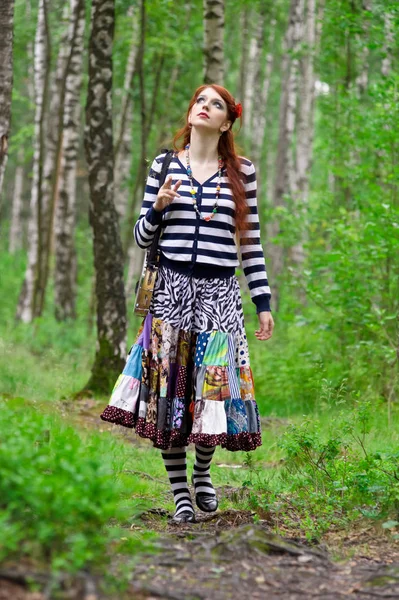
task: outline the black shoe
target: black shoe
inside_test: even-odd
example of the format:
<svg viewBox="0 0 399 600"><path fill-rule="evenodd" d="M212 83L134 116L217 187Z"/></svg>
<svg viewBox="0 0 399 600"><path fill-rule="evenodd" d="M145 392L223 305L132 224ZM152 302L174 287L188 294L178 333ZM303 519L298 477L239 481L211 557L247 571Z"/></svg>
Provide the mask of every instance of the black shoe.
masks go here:
<svg viewBox="0 0 399 600"><path fill-rule="evenodd" d="M196 505L201 511L210 513L216 511L218 507L218 500L216 496L217 495L201 493L199 494L195 494ZM195 486L194 479L194 474L192 474L191 480L193 485Z"/></svg>
<svg viewBox="0 0 399 600"><path fill-rule="evenodd" d="M172 521L179 524L182 523L194 523L196 522L194 513L190 511L183 511L178 514L179 515L175 515L172 517Z"/></svg>

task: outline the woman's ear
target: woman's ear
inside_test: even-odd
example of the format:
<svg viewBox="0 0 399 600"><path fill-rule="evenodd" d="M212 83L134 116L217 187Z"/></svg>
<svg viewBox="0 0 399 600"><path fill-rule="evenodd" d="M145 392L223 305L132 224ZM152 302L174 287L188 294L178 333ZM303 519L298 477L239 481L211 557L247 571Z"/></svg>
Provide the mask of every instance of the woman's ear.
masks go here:
<svg viewBox="0 0 399 600"><path fill-rule="evenodd" d="M222 125L220 129L221 133L223 133L223 132L228 130L229 128L230 130L231 125L231 121L228 121Z"/></svg>

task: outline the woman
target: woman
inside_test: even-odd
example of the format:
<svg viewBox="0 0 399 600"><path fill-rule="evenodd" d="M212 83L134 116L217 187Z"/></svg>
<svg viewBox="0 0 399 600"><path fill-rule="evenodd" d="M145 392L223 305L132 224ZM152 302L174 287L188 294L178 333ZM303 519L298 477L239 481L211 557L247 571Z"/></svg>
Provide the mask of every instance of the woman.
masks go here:
<svg viewBox="0 0 399 600"><path fill-rule="evenodd" d="M159 242L160 265L148 315L144 320L128 358L125 368L116 385L109 405L101 416L104 420L135 428L138 434L152 440L155 447L160 447L173 492L176 509L172 520L178 523L195 521L194 510L187 482L186 447L188 443L195 443L196 457L192 479L197 507L206 512L214 512L219 504L210 477L210 464L217 444L229 450L253 450L261 444L260 422L254 392L239 286L234 269L239 265L235 234L239 240L243 268L259 320L259 329L254 332L259 341L271 338L274 325L270 310L270 294L260 238L256 196L256 179L254 166L248 159L237 156L231 128L241 113L241 107L226 89L217 85L204 85L197 89L188 107L185 126L174 137L175 153L169 167L165 183L160 187L159 178L165 153L156 157L149 172L142 209L134 230L136 242L143 249L148 248L158 227L162 224L163 232Z"/></svg>

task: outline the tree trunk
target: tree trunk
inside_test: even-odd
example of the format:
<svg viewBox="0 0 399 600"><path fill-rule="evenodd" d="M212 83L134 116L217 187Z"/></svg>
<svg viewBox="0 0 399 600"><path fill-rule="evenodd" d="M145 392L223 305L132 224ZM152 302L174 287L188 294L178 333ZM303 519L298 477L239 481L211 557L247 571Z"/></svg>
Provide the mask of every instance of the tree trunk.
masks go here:
<svg viewBox="0 0 399 600"><path fill-rule="evenodd" d="M136 9L132 10L132 43L127 63L124 82L124 86L120 112L120 118L116 128L115 161L115 202L118 213L122 221L125 219L127 213L129 201L129 189L126 184L130 173L132 158L132 121L133 113L131 92L133 81L137 69L137 56L138 46L137 42L139 21L138 14Z"/></svg>
<svg viewBox="0 0 399 600"><path fill-rule="evenodd" d="M51 101L49 115L49 125L48 129L46 155L44 167L43 194L43 207L47 208L43 213L41 237L42 242L39 248L39 257L40 265L38 273L38 279L36 309L36 316L40 316L43 311L49 271L50 256L52 252L54 229L54 221L59 189L61 167L63 136L63 128L67 74L72 60L74 41L79 23L79 18L81 2L73 1L71 5L72 12L65 6L65 20L68 16L69 23L61 40L55 76L51 91Z"/></svg>
<svg viewBox="0 0 399 600"><path fill-rule="evenodd" d="M357 89L359 97L363 95L367 89L369 76L369 45L370 29L372 17L372 4L371 0L363 0L362 29L363 35L356 34L357 42L361 48L358 72L360 72L356 78Z"/></svg>
<svg viewBox="0 0 399 600"><path fill-rule="evenodd" d="M28 262L24 280L21 290L17 307L16 318L25 322L31 322L36 315L39 260L39 250L43 242L41 238L43 215L47 212L42 203L42 187L45 131L45 116L47 108L48 88L50 64L50 43L48 25L48 11L47 0L39 0L38 17L34 49L34 80L35 102L35 127L32 184L28 230Z"/></svg>
<svg viewBox="0 0 399 600"><path fill-rule="evenodd" d="M0 7L0 29L1 33L0 38L0 195L1 197L4 174L8 155L8 141L10 129L11 115L11 99L13 79L12 51L13 47L13 30L14 0L2 0Z"/></svg>
<svg viewBox="0 0 399 600"><path fill-rule="evenodd" d="M271 76L273 68L273 60L276 55L273 51L276 27L277 23L275 19L271 18L269 22L268 33L269 37L268 42L268 52L266 58L265 70L262 77L259 70L259 81L256 77L256 90L254 102L254 114L257 118L255 123L253 123L253 130L256 134L253 139L252 150L254 158L254 162L259 164L261 160L261 156L266 128L267 114L267 109L271 80Z"/></svg>
<svg viewBox="0 0 399 600"><path fill-rule="evenodd" d="M83 72L83 61L85 18L85 7L84 0L70 0L71 20L76 14L77 24L71 44L71 58L68 69L65 75L65 97L62 130L62 144L60 152L61 161L60 168L59 185L55 216L55 269L54 273L55 295L55 314L58 321L76 317L75 305L76 291L76 254L74 240L76 213L76 182L77 156L79 145L80 119L81 115L80 102L80 94Z"/></svg>
<svg viewBox="0 0 399 600"><path fill-rule="evenodd" d="M92 0L91 32L89 46L89 81L86 114L85 149L89 173L90 195L90 222L93 229L94 261L96 278L97 320L97 346L91 377L86 387L87 389L108 394L123 367L126 351L126 308L123 275L123 258L118 219L113 199L114 171L114 157L112 127L112 51L115 17L114 0Z"/></svg>
<svg viewBox="0 0 399 600"><path fill-rule="evenodd" d="M223 48L224 26L224 0L203 0L204 38L204 83L215 83L223 86L224 72L224 52Z"/></svg>
<svg viewBox="0 0 399 600"><path fill-rule="evenodd" d="M285 205L284 195L291 195L293 188L294 166L293 162L292 147L296 116L297 90L299 62L297 54L302 36L304 13L304 0L291 0L289 20L285 41L284 56L282 67L282 91L280 105L279 128L279 137L276 161L276 177L274 189L273 205L276 207ZM279 304L279 278L285 268L285 255L284 248L278 244L271 244L269 252L271 259L272 271L275 283L274 303L278 311ZM279 221L275 220L270 227L272 238L276 237L280 231Z"/></svg>
<svg viewBox="0 0 399 600"><path fill-rule="evenodd" d="M22 248L23 230L21 218L23 202L24 164L23 166L24 155L21 149L18 153L18 160L15 175L15 181L12 202L12 210L9 240L9 251L11 255Z"/></svg>
<svg viewBox="0 0 399 600"><path fill-rule="evenodd" d="M246 139L250 141L249 147L252 149L253 132L257 130L253 128L254 120L255 90L258 77L261 65L261 58L265 24L264 21L265 14L256 15L256 19L252 12L252 18L255 23L254 29L250 37L248 56L248 61L246 66L247 74L244 98L243 124Z"/></svg>
<svg viewBox="0 0 399 600"><path fill-rule="evenodd" d="M301 58L300 64L301 68L300 96L298 115L297 134L295 180L293 191L296 201L306 203L308 194L314 130L315 79L314 70L314 59L316 51L316 0L307 0L307 6L304 32L305 52ZM305 239L300 239L291 249L291 258L295 266L301 269L305 259L304 244ZM306 298L302 295L302 302L306 303Z"/></svg>
<svg viewBox="0 0 399 600"><path fill-rule="evenodd" d="M238 86L238 96L243 106L243 110L246 110L244 98L245 96L247 73L247 68L249 49L249 12L246 6L244 7L240 15L241 42L241 51L239 75Z"/></svg>
<svg viewBox="0 0 399 600"><path fill-rule="evenodd" d="M384 35L383 58L381 68L382 75L386 77L390 74L392 66L392 58L394 42L394 17L393 13L385 12L384 17Z"/></svg>

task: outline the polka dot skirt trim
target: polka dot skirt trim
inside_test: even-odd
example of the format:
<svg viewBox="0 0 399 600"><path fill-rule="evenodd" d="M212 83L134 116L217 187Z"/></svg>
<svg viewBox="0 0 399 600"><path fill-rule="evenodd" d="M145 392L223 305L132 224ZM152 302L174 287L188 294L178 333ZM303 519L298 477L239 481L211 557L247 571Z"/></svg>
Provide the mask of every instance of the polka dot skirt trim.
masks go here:
<svg viewBox="0 0 399 600"><path fill-rule="evenodd" d="M259 432L254 433L242 432L234 435L225 433L212 435L202 433L186 435L177 430L161 430L157 429L156 425L151 423L146 423L145 419L139 418L135 421L134 414L119 408L108 406L100 416L102 420L134 429L139 436L151 440L155 448L165 449L185 446L191 443L195 444L199 444L206 447L213 447L218 445L230 451L249 451L254 450L262 444L261 435Z"/></svg>

